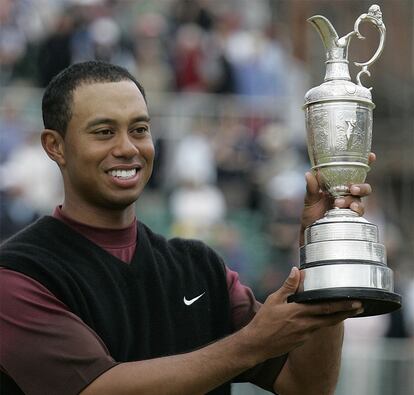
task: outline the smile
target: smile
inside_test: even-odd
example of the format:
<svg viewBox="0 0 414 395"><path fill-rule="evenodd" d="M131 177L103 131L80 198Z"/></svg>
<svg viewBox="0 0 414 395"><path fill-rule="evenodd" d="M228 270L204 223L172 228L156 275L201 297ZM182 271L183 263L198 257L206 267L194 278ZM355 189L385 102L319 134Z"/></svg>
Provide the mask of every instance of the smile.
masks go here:
<svg viewBox="0 0 414 395"><path fill-rule="evenodd" d="M137 170L135 167L134 169L126 170L115 169L108 172L108 174L114 177L121 179L127 179L132 178L137 174Z"/></svg>

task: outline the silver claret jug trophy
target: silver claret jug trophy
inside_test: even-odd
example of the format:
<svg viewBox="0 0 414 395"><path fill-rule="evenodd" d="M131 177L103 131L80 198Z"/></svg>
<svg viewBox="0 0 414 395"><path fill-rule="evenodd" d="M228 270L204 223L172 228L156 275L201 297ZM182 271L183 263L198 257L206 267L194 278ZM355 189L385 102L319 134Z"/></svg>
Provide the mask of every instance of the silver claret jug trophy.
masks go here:
<svg viewBox="0 0 414 395"><path fill-rule="evenodd" d="M324 83L311 89L306 93L304 106L306 123L308 151L313 171L318 173L318 178L322 188L334 197L348 195L350 184L363 183L369 169L368 158L371 148L374 103L372 101L370 90L361 84L361 75L371 76L368 67L377 60L383 49L386 31L379 5L372 5L366 13L362 14L355 22L353 31L340 38L331 23L325 17L317 15L307 19L320 34L326 50L326 71ZM401 296L394 293L393 272L387 265L385 246L379 242L377 226L371 223L351 210L335 208L328 211L323 218L310 225L305 231L304 244L300 250L300 268L303 280L297 293L289 298L290 302L312 302L337 299L353 299L363 301L364 312L359 316L370 316L388 313L401 307ZM354 63L361 68L357 76L357 85L351 81L348 66L348 46L354 36L360 39L364 38L359 31L360 22L372 22L380 33L379 47L371 59L364 63Z"/></svg>

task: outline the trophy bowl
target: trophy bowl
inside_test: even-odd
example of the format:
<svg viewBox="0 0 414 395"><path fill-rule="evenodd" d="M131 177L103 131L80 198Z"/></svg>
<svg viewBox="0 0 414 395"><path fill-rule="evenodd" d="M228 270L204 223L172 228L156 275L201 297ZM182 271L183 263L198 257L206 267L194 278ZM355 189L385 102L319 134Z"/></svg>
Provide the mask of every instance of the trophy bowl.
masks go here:
<svg viewBox="0 0 414 395"><path fill-rule="evenodd" d="M349 194L349 185L357 183L363 183L369 170L368 157L371 150L372 132L372 111L375 105L368 101L370 94L369 90L359 89L359 95L354 95L343 101L348 88L344 81L330 81L330 97L332 101L325 101L320 96L320 92L310 91L306 97L305 112L308 151L313 170L316 172L320 185L334 197Z"/></svg>

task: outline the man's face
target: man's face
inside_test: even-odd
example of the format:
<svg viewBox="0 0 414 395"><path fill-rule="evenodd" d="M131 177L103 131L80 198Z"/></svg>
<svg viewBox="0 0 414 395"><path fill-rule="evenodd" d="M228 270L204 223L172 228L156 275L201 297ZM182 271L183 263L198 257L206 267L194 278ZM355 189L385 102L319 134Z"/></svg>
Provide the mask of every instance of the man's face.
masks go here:
<svg viewBox="0 0 414 395"><path fill-rule="evenodd" d="M76 88L73 94L72 115L68 125L64 141L64 162L61 166L65 185L65 200L73 205L98 209L121 210L133 204L144 188L152 173L154 154L154 147L150 131L148 111L143 97L137 86L131 81L127 81L84 84Z"/></svg>

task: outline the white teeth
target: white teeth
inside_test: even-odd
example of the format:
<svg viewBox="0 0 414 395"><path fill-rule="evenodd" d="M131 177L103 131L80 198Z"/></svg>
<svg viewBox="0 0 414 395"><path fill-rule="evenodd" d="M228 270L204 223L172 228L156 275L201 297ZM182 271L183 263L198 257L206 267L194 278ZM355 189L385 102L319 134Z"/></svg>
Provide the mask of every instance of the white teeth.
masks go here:
<svg viewBox="0 0 414 395"><path fill-rule="evenodd" d="M109 171L109 174L112 176L120 178L130 178L134 176L135 176L137 169L133 168L135 169L127 170L120 170L118 169Z"/></svg>

